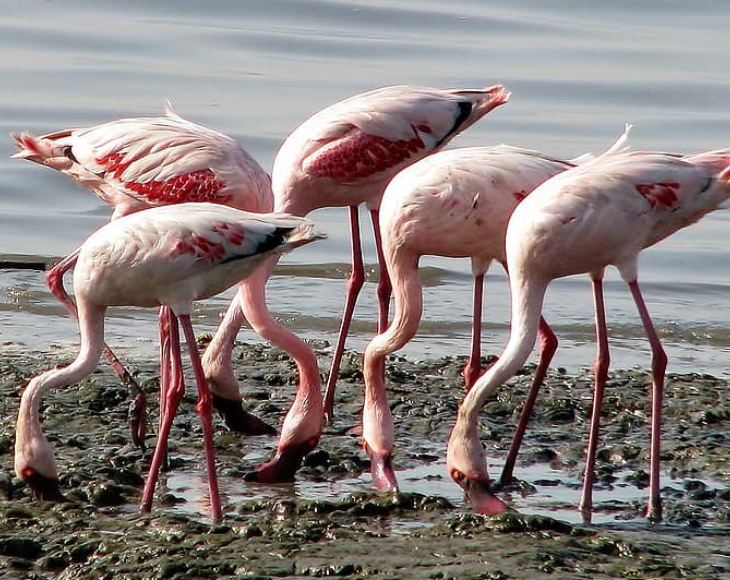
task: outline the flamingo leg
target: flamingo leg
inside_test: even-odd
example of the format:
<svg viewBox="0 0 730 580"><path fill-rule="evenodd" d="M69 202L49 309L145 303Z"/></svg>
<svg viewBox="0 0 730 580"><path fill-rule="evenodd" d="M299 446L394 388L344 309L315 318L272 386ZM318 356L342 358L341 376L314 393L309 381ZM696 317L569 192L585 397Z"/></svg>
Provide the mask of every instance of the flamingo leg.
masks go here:
<svg viewBox="0 0 730 580"><path fill-rule="evenodd" d="M212 399L209 387L205 377L195 339L194 333L189 315L180 315L180 321L187 344L198 390L198 397L196 405L196 410L201 420L204 442L207 470L212 518L215 525L222 521L222 514L215 459L212 422Z"/></svg>
<svg viewBox="0 0 730 580"><path fill-rule="evenodd" d="M167 306L161 306L159 311L160 353L160 399L158 425L158 432L161 432L162 420L167 413L168 401L167 392L184 392L185 387L183 373L172 373L172 367L173 363L171 351L171 330L176 321L172 310ZM162 459L161 468L166 471L169 467L168 455L165 451ZM179 343L179 333L176 329L176 338ZM172 412L173 418L177 408L176 406Z"/></svg>
<svg viewBox="0 0 730 580"><path fill-rule="evenodd" d="M555 335L543 317L541 317L539 325L540 343L540 351L537 369L522 411L512 440L501 476L500 481L500 486L506 486L511 483L517 456L540 389L543 383L550 364L557 349L558 341Z"/></svg>
<svg viewBox="0 0 730 580"><path fill-rule="evenodd" d="M177 321L169 308L164 308L160 314L161 319L160 328L161 334L160 341L163 354L161 358L161 377L168 378L168 384L161 386L160 403L160 423L156 445L141 500L140 511L149 512L152 504L154 491L159 475L160 469L167 455L167 444L174 416L184 393L184 385L180 346L179 330ZM167 319L166 323L162 323L163 317Z"/></svg>
<svg viewBox="0 0 730 580"><path fill-rule="evenodd" d="M102 355L123 384L128 388L131 400L128 412L130 432L134 444L140 448L144 448L146 429L146 411L147 405L146 396L135 380L126 369L106 343L102 344ZM74 318L78 320L78 311L75 303L66 290L63 284L64 274L75 266L80 249L76 249L73 253L65 257L48 271L46 275L46 282L51 292Z"/></svg>
<svg viewBox="0 0 730 580"><path fill-rule="evenodd" d="M358 206L349 207L352 241L352 271L347 284L347 292L344 311L341 323L337 345L333 356L331 369L325 392L324 403L324 411L325 417L328 422L332 420L334 398L339 369L357 298L365 279L361 245Z"/></svg>
<svg viewBox="0 0 730 580"><path fill-rule="evenodd" d="M379 210L371 210L371 215L377 255L379 267L379 279L377 288L378 306L378 334L382 334L388 328L388 315L390 298L392 293L392 285L389 274L382 245L382 239L379 220Z"/></svg>
<svg viewBox="0 0 730 580"><path fill-rule="evenodd" d="M662 510L660 492L660 458L662 414L664 383L667 361L667 357L647 309L637 280L628 284L638 310L652 350L652 371L653 375L652 388L652 406L650 456L650 488L647 512L646 516L653 521L659 522L662 518Z"/></svg>
<svg viewBox="0 0 730 580"><path fill-rule="evenodd" d="M580 510L584 519L588 524L591 520L592 505L592 496L595 472L595 464L600 424L600 418L610 360L608 345L602 274L592 278L592 285L594 301L597 348L597 355L594 367L594 395L586 458L583 488L579 505Z"/></svg>
<svg viewBox="0 0 730 580"><path fill-rule="evenodd" d="M484 274L480 274L474 277L473 302L472 335L470 357L463 369L462 373L467 391L469 390L479 377L481 373L481 328L483 301L483 294Z"/></svg>

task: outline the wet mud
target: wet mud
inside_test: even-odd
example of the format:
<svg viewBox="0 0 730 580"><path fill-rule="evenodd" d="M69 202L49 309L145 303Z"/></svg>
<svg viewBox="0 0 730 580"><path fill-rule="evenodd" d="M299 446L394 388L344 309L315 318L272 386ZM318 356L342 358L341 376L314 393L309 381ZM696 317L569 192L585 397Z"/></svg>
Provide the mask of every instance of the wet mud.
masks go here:
<svg viewBox="0 0 730 580"><path fill-rule="evenodd" d="M542 392L514 474L521 480L504 498L519 511L491 518L472 514L442 467L446 442L463 389L460 374L463 358L417 361L391 356L387 369L389 394L396 425L396 462L403 491L397 495L375 493L367 483L368 460L357 435L362 394L362 377L358 355L348 352L343 364L333 423L327 427L317 449L307 457L295 484L264 486L243 480L275 447L276 437L244 437L229 432L216 417L216 447L225 517L223 525L211 526L205 505L207 488L194 484L204 471L200 429L194 410L194 388L189 388L174 425L170 445L170 470L159 487L151 515L136 511L151 452L131 445L126 424L127 392L104 366L80 384L46 394L42 414L45 433L54 446L63 490L70 501L60 504L37 502L12 472L13 430L20 394L31 375L74 358L71 351L28 352L17 344L0 346L0 577L9 579L230 578L522 579L527 578L730 578L730 406L726 381L705 375L668 375L662 450L664 523L652 524L642 518L647 489L650 374L643 370L613 372L606 393L597 468L599 495L593 524L580 523L573 500L579 487L591 404L591 372L571 376L557 368L551 371ZM236 350L236 368L248 410L277 426L291 401L297 378L293 362L281 351L256 344L239 344ZM484 406L480 434L497 478L534 369L527 367ZM155 360L130 360L150 402L150 447L154 442L158 387ZM327 345L313 342L324 374L329 364ZM543 503L549 489L554 503ZM186 485L174 485L174 477L182 478Z"/></svg>

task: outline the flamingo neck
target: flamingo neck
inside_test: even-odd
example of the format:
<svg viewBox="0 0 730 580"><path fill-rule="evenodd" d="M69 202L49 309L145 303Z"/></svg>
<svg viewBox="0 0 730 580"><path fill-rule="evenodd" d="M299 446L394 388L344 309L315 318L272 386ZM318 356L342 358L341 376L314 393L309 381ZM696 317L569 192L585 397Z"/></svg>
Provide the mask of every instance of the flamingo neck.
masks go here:
<svg viewBox="0 0 730 580"><path fill-rule="evenodd" d="M39 410L43 396L49 389L66 386L85 378L96 368L100 357L103 343L103 309L92 314L82 303L79 308L79 324L81 332L81 347L77 358L68 366L49 370L32 379L22 394L16 427L15 468L19 476L23 477L23 471L29 467L48 477L57 478L52 449L43 433L40 421Z"/></svg>
<svg viewBox="0 0 730 580"><path fill-rule="evenodd" d="M239 285L239 299L244 315L255 332L264 339L288 353L295 362L299 375L299 381L295 400L285 420L282 430L282 442L289 436L297 438L318 435L322 428L323 406L320 388L321 384L317 360L313 351L306 343L287 328L278 323L272 316L266 304L265 285L279 258L274 256L260 266L256 271ZM307 427L297 427L303 423Z"/></svg>
<svg viewBox="0 0 730 580"><path fill-rule="evenodd" d="M387 255L388 270L393 288L394 308L393 320L384 332L374 337L366 347L364 358L365 389L370 391L371 387L383 388L384 360L386 356L398 350L410 341L417 331L423 311L422 287L418 271L419 256L396 252L389 248L384 248Z"/></svg>
<svg viewBox="0 0 730 580"><path fill-rule="evenodd" d="M476 424L478 414L489 396L499 387L513 376L526 361L534 346L537 336L545 291L547 287L547 283L523 280L512 275L510 283L512 305L511 312L511 328L509 341L504 351L499 358L475 384L465 397L459 412L459 419L471 424Z"/></svg>

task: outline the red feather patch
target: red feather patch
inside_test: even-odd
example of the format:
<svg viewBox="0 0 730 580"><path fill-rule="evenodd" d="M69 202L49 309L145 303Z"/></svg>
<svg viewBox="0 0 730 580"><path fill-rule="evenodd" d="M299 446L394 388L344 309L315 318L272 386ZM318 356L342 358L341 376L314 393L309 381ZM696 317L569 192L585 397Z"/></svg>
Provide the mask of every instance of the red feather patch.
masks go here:
<svg viewBox="0 0 730 580"><path fill-rule="evenodd" d="M660 208L660 209L672 207L679 200L676 191L681 187L679 183L673 182L671 183L659 183L635 184L636 191L645 198L652 208Z"/></svg>
<svg viewBox="0 0 730 580"><path fill-rule="evenodd" d="M306 169L309 174L315 177L329 178L344 181L352 181L382 172L399 165L403 162L412 158L425 148L425 144L414 130L414 137L408 140L400 140L394 141L365 133L361 131L356 131L341 139L331 142L320 149L315 158L308 163Z"/></svg>
<svg viewBox="0 0 730 580"><path fill-rule="evenodd" d="M225 204L231 200L232 195L220 195L219 193L225 186L210 169L206 169L174 176L164 181L151 181L144 183L122 180L122 175L131 162L124 162L124 156L118 153L114 153L96 161L106 168L106 173L122 183L127 188L152 203L169 204L174 204L186 202L209 202Z"/></svg>

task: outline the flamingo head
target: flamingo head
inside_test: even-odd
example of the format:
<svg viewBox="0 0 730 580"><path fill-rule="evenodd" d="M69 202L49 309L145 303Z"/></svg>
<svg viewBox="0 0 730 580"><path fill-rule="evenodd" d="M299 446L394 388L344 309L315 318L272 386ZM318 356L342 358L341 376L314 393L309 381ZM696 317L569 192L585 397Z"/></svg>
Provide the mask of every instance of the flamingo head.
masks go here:
<svg viewBox="0 0 730 580"><path fill-rule="evenodd" d="M398 484L392 466L392 457L390 453L379 453L375 451L365 442L364 447L371 460L371 473L373 486L377 489L383 491L394 491L398 489Z"/></svg>
<svg viewBox="0 0 730 580"><path fill-rule="evenodd" d="M27 423L33 419L19 420L16 438L14 467L17 476L31 488L33 496L39 500L60 502L66 500L59 488L59 480L54 460L52 447L45 437L39 435L40 427L36 430L31 428Z"/></svg>
<svg viewBox="0 0 730 580"><path fill-rule="evenodd" d="M276 435L276 429L263 421L254 415L244 410L240 400L231 400L215 394L212 394L212 402L214 407L224 421L226 425L231 431L244 434L249 436L270 435Z"/></svg>
<svg viewBox="0 0 730 580"><path fill-rule="evenodd" d="M39 472L30 467L26 467L19 474L20 478L30 487L33 497L40 501L63 502L68 501L66 497L61 493L58 478L44 476Z"/></svg>
<svg viewBox="0 0 730 580"><path fill-rule="evenodd" d="M298 360L300 369L300 384L296 398L285 417L281 429L281 436L276 451L270 460L256 467L255 471L246 475L246 480L266 483L289 482L294 481L296 472L301 466L305 456L317 446L323 428L324 418L322 400L319 389L319 377L313 353L308 348L305 354L311 354L312 359L303 365L301 355Z"/></svg>
<svg viewBox="0 0 730 580"><path fill-rule="evenodd" d="M271 460L261 464L252 472L246 474L245 481L254 481L264 483L275 483L290 482L294 481L296 472L300 467L306 454L313 450L318 444L319 436L317 435L298 443L280 444Z"/></svg>
<svg viewBox="0 0 730 580"><path fill-rule="evenodd" d="M457 421L449 440L447 455L447 465L450 476L464 491L465 498L475 512L487 515L495 515L512 509L492 493L490 479L486 469L486 458L475 428L463 428L463 422Z"/></svg>

